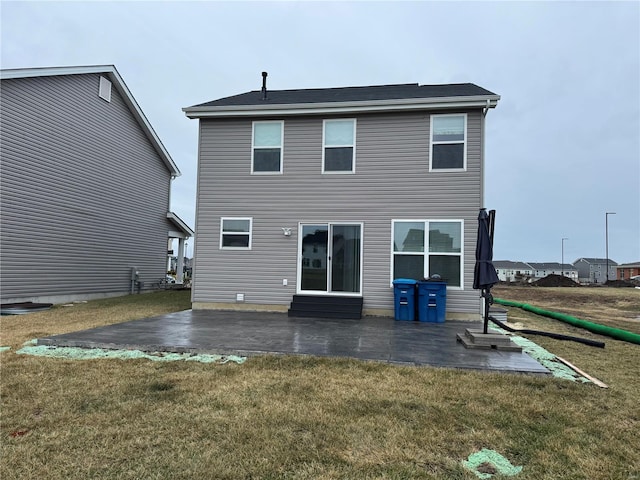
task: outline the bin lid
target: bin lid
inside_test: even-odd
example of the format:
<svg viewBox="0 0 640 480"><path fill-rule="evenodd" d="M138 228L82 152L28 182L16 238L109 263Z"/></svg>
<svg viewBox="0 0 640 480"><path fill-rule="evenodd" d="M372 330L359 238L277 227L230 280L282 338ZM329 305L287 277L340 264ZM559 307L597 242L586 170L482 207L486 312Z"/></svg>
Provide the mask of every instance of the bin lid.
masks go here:
<svg viewBox="0 0 640 480"><path fill-rule="evenodd" d="M393 285L404 284L409 284L413 285L417 284L417 281L413 279L400 278L392 280Z"/></svg>

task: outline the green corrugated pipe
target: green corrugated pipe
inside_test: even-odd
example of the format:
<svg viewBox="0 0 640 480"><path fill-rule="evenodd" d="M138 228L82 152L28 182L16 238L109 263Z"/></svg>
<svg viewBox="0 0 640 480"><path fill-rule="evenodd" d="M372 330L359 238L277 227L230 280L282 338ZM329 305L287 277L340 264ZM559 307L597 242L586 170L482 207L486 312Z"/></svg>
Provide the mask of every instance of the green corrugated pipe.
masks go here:
<svg viewBox="0 0 640 480"><path fill-rule="evenodd" d="M494 297L494 302L505 306L518 307L530 312L565 322L577 327L583 328L589 331L616 339L626 341L631 343L640 344L640 335L621 329L606 326L577 318L569 315L545 310L523 303L497 298Z"/></svg>

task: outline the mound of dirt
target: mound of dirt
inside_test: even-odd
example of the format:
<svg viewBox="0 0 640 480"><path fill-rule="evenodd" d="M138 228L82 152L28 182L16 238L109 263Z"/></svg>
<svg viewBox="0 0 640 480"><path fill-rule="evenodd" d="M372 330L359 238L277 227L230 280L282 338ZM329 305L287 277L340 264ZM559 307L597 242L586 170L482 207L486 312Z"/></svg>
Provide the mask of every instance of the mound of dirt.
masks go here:
<svg viewBox="0 0 640 480"><path fill-rule="evenodd" d="M534 282L534 286L547 287L577 287L580 285L569 278L561 275L551 274Z"/></svg>

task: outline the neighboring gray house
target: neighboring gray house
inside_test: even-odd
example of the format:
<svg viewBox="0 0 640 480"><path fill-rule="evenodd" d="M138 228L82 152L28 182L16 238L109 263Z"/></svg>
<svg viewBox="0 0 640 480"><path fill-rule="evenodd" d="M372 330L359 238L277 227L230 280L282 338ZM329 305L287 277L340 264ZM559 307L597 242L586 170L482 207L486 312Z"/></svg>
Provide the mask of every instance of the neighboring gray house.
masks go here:
<svg viewBox="0 0 640 480"><path fill-rule="evenodd" d="M392 279L401 277L422 278L436 273L448 280L447 317L480 319L480 293L472 289L478 212L483 203L485 114L497 105L500 96L473 84L425 85L393 85L299 90L253 91L185 108L187 117L200 120L194 280L192 290L193 309L241 309L287 311L291 302L312 298L326 301L317 311L327 313L330 305L346 298L361 299L365 314L393 315L394 302Z"/></svg>
<svg viewBox="0 0 640 480"><path fill-rule="evenodd" d="M503 261L497 260L492 262L496 270L499 280L505 282L514 282L527 281L533 277L533 268L528 263L513 261Z"/></svg>
<svg viewBox="0 0 640 480"><path fill-rule="evenodd" d="M193 234L174 214L168 213L171 182L180 173L114 66L88 66L2 70L0 114L1 130L1 298L3 303L32 300L57 303L72 300L111 296L152 288L166 273L168 236L183 238Z"/></svg>
<svg viewBox="0 0 640 480"><path fill-rule="evenodd" d="M532 262L528 262L533 271L533 275L535 279L543 278L549 275L562 275L578 283L578 271L572 264L565 264L563 265L558 262L548 262L544 263Z"/></svg>
<svg viewBox="0 0 640 480"><path fill-rule="evenodd" d="M577 269L580 283L591 284L604 284L607 280L606 270L607 260L606 258L580 258L573 262L573 266ZM616 266L618 265L614 260L608 259L609 271L609 280L616 280Z"/></svg>

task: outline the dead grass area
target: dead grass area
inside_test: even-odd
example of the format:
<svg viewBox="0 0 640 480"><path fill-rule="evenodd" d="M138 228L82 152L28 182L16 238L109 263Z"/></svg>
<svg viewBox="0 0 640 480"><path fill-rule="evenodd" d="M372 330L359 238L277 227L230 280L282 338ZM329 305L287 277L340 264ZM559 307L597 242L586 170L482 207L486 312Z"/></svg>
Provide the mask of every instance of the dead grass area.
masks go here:
<svg viewBox="0 0 640 480"><path fill-rule="evenodd" d="M46 311L23 315L0 316L0 345L9 346L17 348L25 341L30 339L60 334L143 318L191 308L189 289L180 291L165 291L96 300L84 303L77 303L70 307L57 305Z"/></svg>
<svg viewBox="0 0 640 480"><path fill-rule="evenodd" d="M638 406L640 347L611 339L604 350L548 339L529 337L608 383L609 389L546 377L428 368L397 367L380 363L310 357L268 356L250 358L245 364L206 365L193 363L107 360L75 361L17 355L13 351L1 353L1 377L0 478L7 479L47 478L190 479L195 478L230 479L477 479L460 462L482 448L494 449L524 469L517 479L628 479L640 477L640 413ZM156 309L134 296L62 311L55 310L9 321L9 334L4 316L1 333L15 345L33 337L34 330L50 334L145 316ZM167 292L158 297L158 309L184 309L183 292ZM522 317L531 326L544 327L554 321Z"/></svg>
<svg viewBox="0 0 640 480"><path fill-rule="evenodd" d="M586 320L605 325L623 329L640 334L640 289L629 288L585 287L572 288L560 287L547 288L543 287L504 287L500 286L492 289L493 296L525 303L548 310L571 315ZM513 311L516 315L520 315Z"/></svg>

